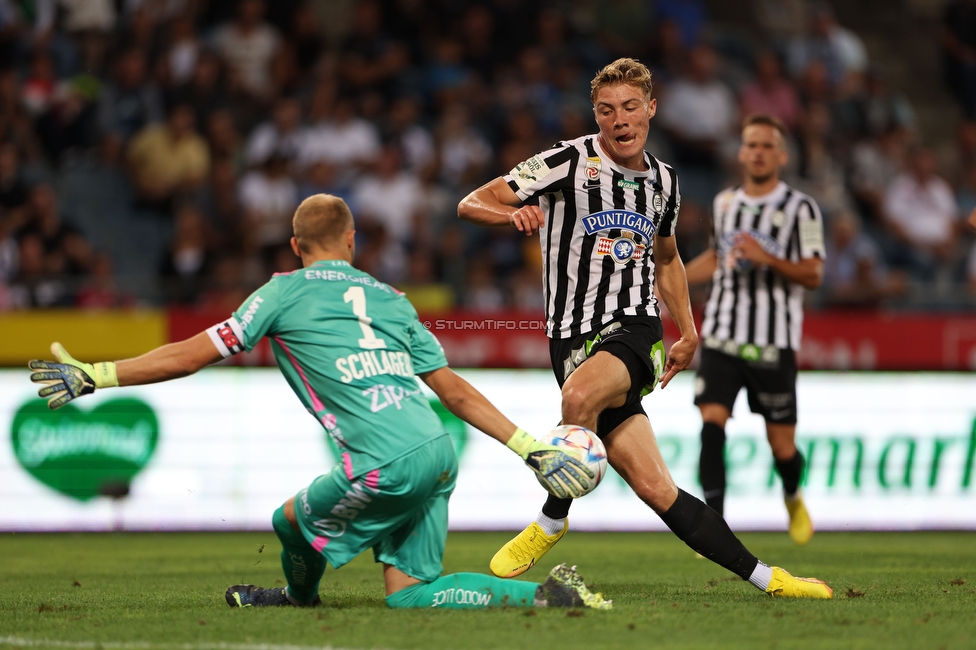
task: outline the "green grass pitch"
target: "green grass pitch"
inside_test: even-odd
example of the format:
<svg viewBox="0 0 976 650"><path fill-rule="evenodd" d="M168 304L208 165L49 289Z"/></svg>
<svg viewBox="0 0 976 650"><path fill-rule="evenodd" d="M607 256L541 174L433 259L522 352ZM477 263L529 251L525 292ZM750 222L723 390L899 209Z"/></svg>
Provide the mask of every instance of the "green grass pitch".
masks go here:
<svg viewBox="0 0 976 650"><path fill-rule="evenodd" d="M242 581L269 586L281 583L278 541L271 532L208 534L0 534L0 647L271 650L311 647L354 648L587 648L976 648L976 533L819 533L807 548L795 548L784 533L742 534L744 543L764 561L829 581L836 593L833 601L774 600L693 553L670 534L570 533L526 578L538 580L557 562L575 563L590 583L615 600L613 612L508 609L487 611L387 610L383 599L380 569L366 553L340 571L327 570L320 589L326 606L313 609L231 610L222 599L226 585ZM487 571L488 558L510 536L500 533L457 533L449 535L444 571Z"/></svg>

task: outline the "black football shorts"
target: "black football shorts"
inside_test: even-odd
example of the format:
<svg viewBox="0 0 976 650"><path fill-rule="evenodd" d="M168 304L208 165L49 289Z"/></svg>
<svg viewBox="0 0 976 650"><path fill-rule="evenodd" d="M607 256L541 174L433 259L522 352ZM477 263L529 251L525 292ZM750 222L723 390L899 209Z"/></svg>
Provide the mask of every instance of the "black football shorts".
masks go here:
<svg viewBox="0 0 976 650"><path fill-rule="evenodd" d="M774 364L750 360L730 355L718 350L702 347L700 361L695 384L695 404L716 403L724 405L731 413L737 394L741 388L746 387L749 406L752 412L762 415L767 422L775 424L797 424L796 389L797 370L794 351L780 348L778 361Z"/></svg>
<svg viewBox="0 0 976 650"><path fill-rule="evenodd" d="M641 398L656 386L663 371L665 356L663 341L663 325L658 317L624 316L606 325L596 332L591 332L567 339L550 339L550 355L553 372L561 388L569 375L587 359L598 351L606 351L621 360L627 368L631 379L631 385L624 406L603 411L598 419L597 434L601 439L632 415L645 413L641 405Z"/></svg>

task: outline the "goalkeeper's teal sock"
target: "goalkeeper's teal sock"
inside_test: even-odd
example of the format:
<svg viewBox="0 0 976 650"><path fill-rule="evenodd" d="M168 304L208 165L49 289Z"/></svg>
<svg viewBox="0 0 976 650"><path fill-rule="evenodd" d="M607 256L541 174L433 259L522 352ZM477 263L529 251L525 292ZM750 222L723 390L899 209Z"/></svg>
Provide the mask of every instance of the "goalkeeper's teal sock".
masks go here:
<svg viewBox="0 0 976 650"><path fill-rule="evenodd" d="M326 560L320 553L316 552L306 540L301 532L293 528L286 518L282 506L275 511L272 519L273 527L282 545L281 562L287 582L287 593L296 604L309 604L318 596L319 583L326 566Z"/></svg>
<svg viewBox="0 0 976 650"><path fill-rule="evenodd" d="M531 607L535 605L536 592L540 585L536 583L514 580L502 579L483 574L473 573L457 573L443 576L429 583L420 583L401 590L385 598L390 608L424 608L435 607L453 609L505 607Z"/></svg>

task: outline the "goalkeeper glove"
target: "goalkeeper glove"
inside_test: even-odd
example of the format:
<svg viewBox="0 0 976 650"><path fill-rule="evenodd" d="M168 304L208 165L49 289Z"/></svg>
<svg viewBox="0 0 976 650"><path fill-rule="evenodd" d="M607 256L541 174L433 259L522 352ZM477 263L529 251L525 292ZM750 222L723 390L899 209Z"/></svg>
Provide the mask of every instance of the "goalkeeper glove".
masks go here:
<svg viewBox="0 0 976 650"><path fill-rule="evenodd" d="M48 398L48 407L55 410L79 396L93 393L96 388L104 388L118 386L115 362L103 362L92 364L80 362L71 356L60 343L56 342L51 344L51 352L59 362L31 360L28 365L31 370L38 371L31 374L31 381L46 385L37 392L40 397Z"/></svg>
<svg viewBox="0 0 976 650"><path fill-rule="evenodd" d="M577 498L586 493L590 487L589 479L595 478L595 474L577 458L556 446L542 444L525 431L518 428L506 445L520 456L535 474L540 483L553 495L562 498Z"/></svg>

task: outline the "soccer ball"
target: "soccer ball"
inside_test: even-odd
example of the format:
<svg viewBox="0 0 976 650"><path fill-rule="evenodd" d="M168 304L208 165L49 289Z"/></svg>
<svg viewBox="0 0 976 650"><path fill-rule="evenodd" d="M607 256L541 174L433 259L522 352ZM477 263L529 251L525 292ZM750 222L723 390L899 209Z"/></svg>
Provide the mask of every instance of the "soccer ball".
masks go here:
<svg viewBox="0 0 976 650"><path fill-rule="evenodd" d="M587 428L575 425L562 425L555 428L540 439L541 443L560 447L583 462L595 475L593 479L589 479L590 487L585 491L584 495L592 491L602 479L607 469L607 456L605 446L596 434ZM540 480L544 487L548 486Z"/></svg>

